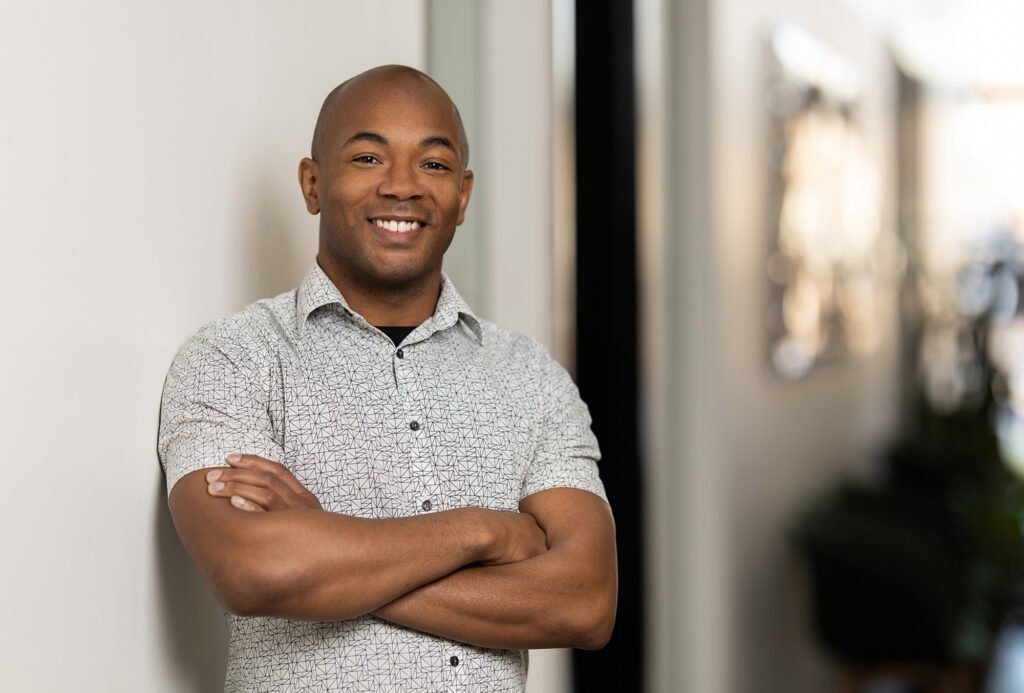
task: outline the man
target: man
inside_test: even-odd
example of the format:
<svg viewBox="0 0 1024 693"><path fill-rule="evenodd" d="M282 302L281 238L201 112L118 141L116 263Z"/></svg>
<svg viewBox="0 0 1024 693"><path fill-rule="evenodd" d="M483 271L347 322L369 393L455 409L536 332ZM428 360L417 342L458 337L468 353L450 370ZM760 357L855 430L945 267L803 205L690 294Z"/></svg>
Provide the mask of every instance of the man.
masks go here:
<svg viewBox="0 0 1024 693"><path fill-rule="evenodd" d="M227 614L231 634L226 690L434 691L523 690L527 647L603 647L614 623L616 584L613 522L596 469L598 452L585 406L567 375L537 343L476 318L441 271L442 257L464 215L472 188L466 137L457 110L443 90L427 76L410 68L386 65L344 82L327 97L314 132L311 156L300 163L299 178L308 212L321 215L317 262L297 290L251 305L236 315L206 326L181 349L168 375L162 402L159 450L168 481L170 510L183 544Z"/></svg>

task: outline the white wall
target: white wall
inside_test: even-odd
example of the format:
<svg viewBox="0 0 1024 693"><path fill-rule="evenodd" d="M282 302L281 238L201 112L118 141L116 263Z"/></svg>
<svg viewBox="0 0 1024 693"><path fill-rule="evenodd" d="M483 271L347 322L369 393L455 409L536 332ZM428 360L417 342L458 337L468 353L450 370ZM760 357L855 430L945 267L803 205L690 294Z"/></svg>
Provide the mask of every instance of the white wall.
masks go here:
<svg viewBox="0 0 1024 693"><path fill-rule="evenodd" d="M7 0L0 5L0 275L4 322L0 354L7 370L0 414L4 445L4 498L0 505L0 543L5 549L0 585L4 621L0 644L1 688L14 691L215 691L222 679L224 651L220 617L197 580L169 525L155 449L158 402L164 374L178 346L202 323L294 285L314 258L316 220L305 213L296 181L297 160L306 153L320 101L337 82L374 64L397 62L421 66L425 60L423 6L419 0L264 2Z"/></svg>
<svg viewBox="0 0 1024 693"><path fill-rule="evenodd" d="M656 640L652 663L656 691L799 693L825 690L831 669L812 639L802 567L785 535L800 504L842 474L862 474L899 420L897 318L896 293L887 296L883 318L885 338L880 350L869 359L825 367L800 383L782 383L768 372L764 331L767 283L764 268L767 244L768 123L763 104L765 81L764 49L767 32L778 20L799 23L859 65L869 85L862 112L868 142L885 177L887 225L894 224L894 87L882 41L837 0L682 0L640 4L640 11L663 18L646 24L663 47L644 60L655 67L654 81L645 88L646 102L664 115L642 120L656 136L646 141L644 180L656 189L641 188L663 211L645 222L645 255L650 270L648 316L660 320L646 335L648 393L655 412L651 424L653 521L652 600L663 608L652 612ZM657 97L658 84L668 91L665 99ZM668 155L653 154L660 142ZM657 179L667 179L659 195Z"/></svg>

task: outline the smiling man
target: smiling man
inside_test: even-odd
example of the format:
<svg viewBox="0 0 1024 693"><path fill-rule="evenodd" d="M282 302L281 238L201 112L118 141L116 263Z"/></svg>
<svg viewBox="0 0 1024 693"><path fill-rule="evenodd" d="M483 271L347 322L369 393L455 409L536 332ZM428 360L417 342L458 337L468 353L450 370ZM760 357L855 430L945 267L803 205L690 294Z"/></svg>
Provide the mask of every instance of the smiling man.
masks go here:
<svg viewBox="0 0 1024 693"><path fill-rule="evenodd" d="M317 261L297 290L255 303L233 316L206 326L183 347L170 369L163 393L159 445L175 527L210 589L227 611L230 643L227 691L520 691L525 687L527 647L602 647L611 634L616 598L614 527L596 465L599 455L587 411L569 377L537 343L476 317L441 271L442 257L465 213L472 189L466 138L457 109L436 82L410 67L386 66L355 76L328 94L317 122L310 157L300 162L299 179L306 207L321 218Z"/></svg>

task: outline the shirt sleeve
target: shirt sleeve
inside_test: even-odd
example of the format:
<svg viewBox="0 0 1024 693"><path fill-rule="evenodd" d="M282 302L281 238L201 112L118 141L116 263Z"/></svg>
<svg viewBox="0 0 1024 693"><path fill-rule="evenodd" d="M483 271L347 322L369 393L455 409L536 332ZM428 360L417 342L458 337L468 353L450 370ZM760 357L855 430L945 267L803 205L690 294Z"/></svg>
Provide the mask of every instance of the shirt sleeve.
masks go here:
<svg viewBox="0 0 1024 693"><path fill-rule="evenodd" d="M225 456L232 453L252 454L276 461L283 460L283 446L274 433L269 407L274 373L269 364L261 364L239 348L217 344L201 334L189 341L177 355L167 375L162 396L158 440L158 453L167 481L168 496L177 481L190 472L204 468L226 466Z"/></svg>
<svg viewBox="0 0 1024 693"><path fill-rule="evenodd" d="M591 418L587 407L580 397L578 389L566 371L545 353L547 360L541 378L542 407L546 414L538 430L538 442L535 455L525 476L521 491L520 500L534 493L548 489L563 487L576 488L592 492L607 501L607 496L598 471L600 452L597 440L591 429Z"/></svg>

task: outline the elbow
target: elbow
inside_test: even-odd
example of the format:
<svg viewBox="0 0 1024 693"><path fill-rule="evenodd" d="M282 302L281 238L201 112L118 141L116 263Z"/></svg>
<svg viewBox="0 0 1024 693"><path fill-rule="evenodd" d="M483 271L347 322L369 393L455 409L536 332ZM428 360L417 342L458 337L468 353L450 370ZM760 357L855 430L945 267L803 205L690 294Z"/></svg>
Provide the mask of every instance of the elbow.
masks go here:
<svg viewBox="0 0 1024 693"><path fill-rule="evenodd" d="M239 616L265 616L278 615L281 611L283 597L288 593L287 576L272 564L255 557L247 560L231 561L217 568L212 577L210 588L217 600L226 611Z"/></svg>
<svg viewBox="0 0 1024 693"><path fill-rule="evenodd" d="M586 627L578 632L573 646L579 649L588 650L598 650L603 648L609 641L612 633L615 619L614 611L609 615L602 615L589 621Z"/></svg>
<svg viewBox="0 0 1024 693"><path fill-rule="evenodd" d="M265 606L266 600L261 591L256 586L241 579L232 577L232 578L219 581L213 591L216 598L224 610L238 616L256 616L265 615Z"/></svg>
<svg viewBox="0 0 1024 693"><path fill-rule="evenodd" d="M593 596L587 600L587 604L576 610L577 616L571 646L582 650L600 650L609 642L614 627L616 611L616 597L614 589L604 594Z"/></svg>

